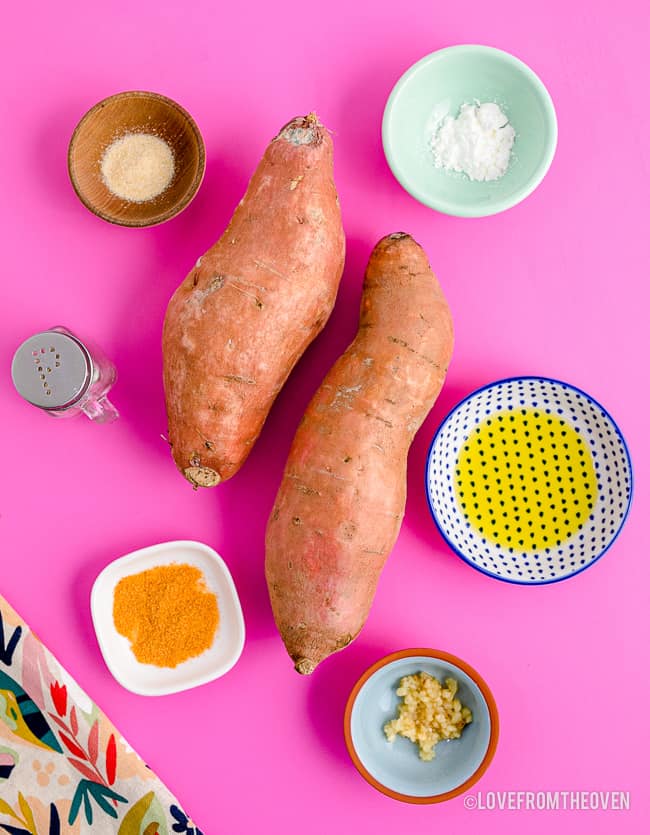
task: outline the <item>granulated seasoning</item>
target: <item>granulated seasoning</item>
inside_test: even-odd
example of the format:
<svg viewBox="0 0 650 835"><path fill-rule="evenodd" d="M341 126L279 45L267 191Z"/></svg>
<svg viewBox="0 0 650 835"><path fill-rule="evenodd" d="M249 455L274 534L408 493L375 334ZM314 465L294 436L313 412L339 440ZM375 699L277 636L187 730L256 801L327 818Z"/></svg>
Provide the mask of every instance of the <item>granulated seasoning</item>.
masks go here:
<svg viewBox="0 0 650 835"><path fill-rule="evenodd" d="M215 595L207 589L202 572L196 567L186 564L171 564L154 568L124 578L116 585L113 608L113 618L117 631L131 642L131 648L137 660L144 664L172 668L189 659L200 655L212 645L219 621L219 612Z"/></svg>
<svg viewBox="0 0 650 835"><path fill-rule="evenodd" d="M170 146L160 137L144 133L128 133L114 141L105 151L101 161L101 174L107 188L116 196L130 202L143 202L153 199L165 191L172 181L175 168L174 157Z"/></svg>

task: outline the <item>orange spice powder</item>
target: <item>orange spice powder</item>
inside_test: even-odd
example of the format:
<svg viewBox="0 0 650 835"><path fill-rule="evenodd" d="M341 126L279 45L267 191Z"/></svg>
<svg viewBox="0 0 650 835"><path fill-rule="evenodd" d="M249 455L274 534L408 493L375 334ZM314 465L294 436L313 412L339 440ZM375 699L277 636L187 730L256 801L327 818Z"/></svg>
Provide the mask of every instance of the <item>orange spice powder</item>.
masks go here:
<svg viewBox="0 0 650 835"><path fill-rule="evenodd" d="M196 567L186 564L171 564L153 568L124 578L116 585L113 608L113 618L117 632L129 639L134 656L142 663L171 668L193 657L199 656L212 645L219 620L219 612L215 595L207 589L202 572Z"/></svg>

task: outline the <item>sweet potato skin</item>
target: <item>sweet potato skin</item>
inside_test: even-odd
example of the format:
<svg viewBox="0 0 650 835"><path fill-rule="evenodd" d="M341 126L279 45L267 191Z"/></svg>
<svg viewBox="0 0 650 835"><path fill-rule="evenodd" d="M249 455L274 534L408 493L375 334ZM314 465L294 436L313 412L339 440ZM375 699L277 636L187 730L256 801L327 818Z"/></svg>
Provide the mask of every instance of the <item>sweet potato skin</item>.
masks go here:
<svg viewBox="0 0 650 835"><path fill-rule="evenodd" d="M163 373L168 420L168 437L177 467L194 486L213 486L235 475L254 445L274 400L298 359L324 326L332 310L343 268L345 243L333 173L333 151L331 138L316 116L312 115L290 121L270 144L225 232L184 280L169 302L163 329Z"/></svg>
<svg viewBox="0 0 650 835"><path fill-rule="evenodd" d="M327 656L351 643L366 621L382 568L398 536L405 509L407 454L414 436L433 405L443 384L453 347L453 328L449 308L422 248L408 235L400 233L383 238L373 250L366 272L358 333L352 344L333 366L309 405L296 434L266 531L266 577L276 624L299 673L308 674Z"/></svg>

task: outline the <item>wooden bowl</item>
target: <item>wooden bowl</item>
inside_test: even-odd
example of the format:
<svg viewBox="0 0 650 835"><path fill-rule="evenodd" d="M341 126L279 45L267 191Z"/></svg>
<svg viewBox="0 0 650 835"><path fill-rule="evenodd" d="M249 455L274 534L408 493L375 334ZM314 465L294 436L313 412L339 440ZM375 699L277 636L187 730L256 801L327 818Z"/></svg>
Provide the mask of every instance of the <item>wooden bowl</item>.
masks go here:
<svg viewBox="0 0 650 835"><path fill-rule="evenodd" d="M199 130L191 116L179 105L165 96L153 92L131 91L117 94L100 101L85 114L75 129L70 142L68 154L68 166L71 182L81 202L92 212L106 221L124 226L145 227L163 223L181 212L194 197L203 179L205 168L205 146ZM128 133L144 133L156 135L167 142L174 154L175 170L171 184L155 198L142 202L130 202L116 196L109 190L102 178L100 166L105 151L112 142Z"/></svg>

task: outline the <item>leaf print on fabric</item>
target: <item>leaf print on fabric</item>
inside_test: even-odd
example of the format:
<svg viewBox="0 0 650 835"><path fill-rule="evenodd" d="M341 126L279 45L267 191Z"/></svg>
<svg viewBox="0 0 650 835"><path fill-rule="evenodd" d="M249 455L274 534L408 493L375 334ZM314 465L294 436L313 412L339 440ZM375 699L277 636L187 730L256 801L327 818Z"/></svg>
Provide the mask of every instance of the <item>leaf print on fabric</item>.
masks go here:
<svg viewBox="0 0 650 835"><path fill-rule="evenodd" d="M44 716L35 703L17 682L5 672L0 669L0 718L16 736L25 741L36 746L61 753L62 750Z"/></svg>
<svg viewBox="0 0 650 835"><path fill-rule="evenodd" d="M0 662L7 666L11 666L14 653L22 634L22 626L17 626L9 639L5 639L5 635L4 620L0 611Z"/></svg>
<svg viewBox="0 0 650 835"><path fill-rule="evenodd" d="M55 709L58 715L62 717L67 715L67 687L64 685L60 685L58 681L55 681L50 684L50 692Z"/></svg>
<svg viewBox="0 0 650 835"><path fill-rule="evenodd" d="M49 718L53 720L59 728L65 731L68 731L68 727L66 723L53 713L49 712L48 713Z"/></svg>
<svg viewBox="0 0 650 835"><path fill-rule="evenodd" d="M174 804L170 805L170 812L177 822L172 825L172 829L176 832L181 833L186 833L186 835L204 835L198 827L193 826L190 820L184 812L179 807Z"/></svg>
<svg viewBox="0 0 650 835"><path fill-rule="evenodd" d="M46 702L50 684L55 678L50 671L47 664L46 652L42 644L27 628L22 643L22 660L20 673L18 673L17 664L13 665L20 679L23 687L37 705L41 711L46 711Z"/></svg>
<svg viewBox="0 0 650 835"><path fill-rule="evenodd" d="M106 764L107 780L109 785L113 785L115 781L116 771L116 743L114 734L111 734L107 744L106 755Z"/></svg>
<svg viewBox="0 0 650 835"><path fill-rule="evenodd" d="M25 832L28 835L37 835L35 824L32 812L27 801L19 791L18 796L18 800L20 811L13 809L6 801L0 800L0 813L7 814L22 825L19 827L5 823L1 823L0 825L4 830L12 835L20 835Z"/></svg>
<svg viewBox="0 0 650 835"><path fill-rule="evenodd" d="M118 814L114 807L110 805L101 793L93 793L93 796L99 806L108 814L112 817L118 818Z"/></svg>
<svg viewBox="0 0 650 835"><path fill-rule="evenodd" d="M78 745L72 740L64 733L60 732L59 736L66 747L74 756L80 757L85 759L86 757L85 753L82 748Z"/></svg>
<svg viewBox="0 0 650 835"><path fill-rule="evenodd" d="M68 824L73 825L77 818L85 792L85 788L84 787L85 781L82 780L78 785L73 798L68 817Z"/></svg>
<svg viewBox="0 0 650 835"><path fill-rule="evenodd" d="M92 806L90 802L90 798L87 792L83 794L84 812L88 824L92 824L93 820L93 815Z"/></svg>
<svg viewBox="0 0 650 835"><path fill-rule="evenodd" d="M50 803L50 818L49 831L48 835L60 835L61 830L60 823L60 817L57 809L54 803Z"/></svg>
<svg viewBox="0 0 650 835"><path fill-rule="evenodd" d="M89 767L82 762L75 760L72 758L68 758L68 762L78 771L86 778L92 781L95 781L97 777L96 773Z"/></svg>
<svg viewBox="0 0 650 835"><path fill-rule="evenodd" d="M37 835L35 822L33 814L28 802L22 793L18 791L18 797L19 807L25 823L29 830L33 835Z"/></svg>
<svg viewBox="0 0 650 835"><path fill-rule="evenodd" d="M128 803L127 799L106 786L83 779L78 785L71 806L68 821L70 825L74 824L79 814L82 801L84 805L84 814L88 824L92 824L93 814L91 797L104 812L114 818L118 818L118 812L108 801Z"/></svg>
<svg viewBox="0 0 650 835"><path fill-rule="evenodd" d="M90 730L88 737L88 754L90 762L94 765L97 761L98 753L99 725L99 721L95 720Z"/></svg>
<svg viewBox="0 0 650 835"><path fill-rule="evenodd" d="M69 763L86 778L92 782L98 782L107 787L115 782L115 770L116 754L114 750L109 753L110 744L112 739L114 749L115 743L114 737L112 734L107 748L106 763L107 777L103 776L96 765L97 755L96 750L91 753L91 746L96 747L98 743L98 720L94 722L88 735L87 745L89 749L88 753L84 750L83 745L77 736L79 727L75 708L73 704L70 709L70 722L69 726L61 717L50 712L48 716L60 727L59 736L65 746L74 757L67 757Z"/></svg>
<svg viewBox="0 0 650 835"><path fill-rule="evenodd" d="M107 801L111 800L117 803L118 802L128 803L128 799L122 796L111 789L102 785L92 782L89 786L88 791L105 812L115 818L118 818L118 813L114 807L109 805Z"/></svg>
<svg viewBox="0 0 650 835"><path fill-rule="evenodd" d="M0 746L0 783L1 783L9 779L19 759L17 752L10 748Z"/></svg>
<svg viewBox="0 0 650 835"><path fill-rule="evenodd" d="M82 714L88 716L92 714L95 707L92 701L88 695L78 684L63 667L62 668L50 655L50 668L56 667L56 673L50 673L50 680L54 678L60 682L66 687L69 702L72 702Z"/></svg>
<svg viewBox="0 0 650 835"><path fill-rule="evenodd" d="M186 835L199 835L199 830L181 811L178 803L166 787L127 744L109 720L79 687L0 595L2 630L0 641L0 835L103 835L157 835L173 835L172 823ZM130 814L145 796L138 817ZM173 804L181 818L172 818L169 811Z"/></svg>
<svg viewBox="0 0 650 835"><path fill-rule="evenodd" d="M119 828L118 835L168 835L165 811L152 790L146 794L132 806L125 816Z"/></svg>
<svg viewBox="0 0 650 835"><path fill-rule="evenodd" d="M154 792L149 792L137 801L125 816L118 831L118 835L142 835L142 827L141 825L154 797Z"/></svg>
<svg viewBox="0 0 650 835"><path fill-rule="evenodd" d="M72 706L70 712L70 725L73 733L76 737L78 733L79 728L76 710L74 706Z"/></svg>
<svg viewBox="0 0 650 835"><path fill-rule="evenodd" d="M43 803L39 798L32 795L25 797L19 791L16 805L14 809L5 801L0 802L0 814L8 814L20 825L20 829L27 831L34 835L60 835L60 817L55 802ZM0 835L2 831L1 827L9 825L0 823ZM69 830L67 835L73 835L73 830ZM13 829L17 828L12 824Z"/></svg>

